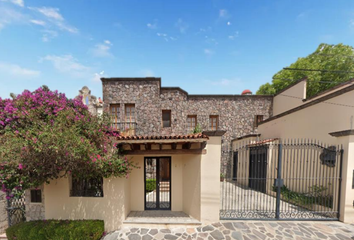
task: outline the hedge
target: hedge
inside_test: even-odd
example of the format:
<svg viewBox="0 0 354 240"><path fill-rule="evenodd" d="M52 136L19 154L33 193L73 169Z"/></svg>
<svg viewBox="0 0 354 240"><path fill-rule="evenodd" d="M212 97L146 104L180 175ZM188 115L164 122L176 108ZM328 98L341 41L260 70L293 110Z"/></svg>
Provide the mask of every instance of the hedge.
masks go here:
<svg viewBox="0 0 354 240"><path fill-rule="evenodd" d="M151 192L155 190L156 188L156 179L146 179L146 192Z"/></svg>
<svg viewBox="0 0 354 240"><path fill-rule="evenodd" d="M104 234L104 222L101 220L40 220L38 221L33 221L20 223L16 225L10 227L6 229L6 233L8 240L97 240L101 239Z"/></svg>

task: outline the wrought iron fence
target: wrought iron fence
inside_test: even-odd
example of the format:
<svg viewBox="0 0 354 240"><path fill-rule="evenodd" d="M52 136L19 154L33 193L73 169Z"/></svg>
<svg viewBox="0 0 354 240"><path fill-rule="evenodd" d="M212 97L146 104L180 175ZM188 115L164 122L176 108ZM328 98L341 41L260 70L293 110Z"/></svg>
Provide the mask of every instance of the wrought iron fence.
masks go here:
<svg viewBox="0 0 354 240"><path fill-rule="evenodd" d="M26 221L25 212L25 198L24 193L21 197L17 198L15 198L7 199L7 209L6 207L7 212L8 224L10 226L12 226L21 222Z"/></svg>
<svg viewBox="0 0 354 240"><path fill-rule="evenodd" d="M281 141L277 139L239 143L233 154L232 176L225 179L221 184L221 202L220 219L286 219L309 220L334 220L339 218L339 212L342 158L343 152L341 146L329 146L318 141L301 139Z"/></svg>

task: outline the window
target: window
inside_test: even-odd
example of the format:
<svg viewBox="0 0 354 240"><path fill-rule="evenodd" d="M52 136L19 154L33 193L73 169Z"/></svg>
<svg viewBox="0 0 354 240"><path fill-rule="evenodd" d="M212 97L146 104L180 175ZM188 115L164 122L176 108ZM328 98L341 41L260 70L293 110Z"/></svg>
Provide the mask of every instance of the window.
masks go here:
<svg viewBox="0 0 354 240"><path fill-rule="evenodd" d="M73 197L103 197L103 178L96 178L84 179L72 178L72 182L71 195Z"/></svg>
<svg viewBox="0 0 354 240"><path fill-rule="evenodd" d="M259 123L263 121L263 115L255 115L254 126L254 128L257 128L258 127Z"/></svg>
<svg viewBox="0 0 354 240"><path fill-rule="evenodd" d="M42 201L42 195L41 190L37 189L34 189L30 191L31 197L31 203L41 203Z"/></svg>
<svg viewBox="0 0 354 240"><path fill-rule="evenodd" d="M216 131L218 128L218 115L210 115L209 124L209 130Z"/></svg>
<svg viewBox="0 0 354 240"><path fill-rule="evenodd" d="M162 119L164 129L166 127L171 127L171 110L162 110Z"/></svg>
<svg viewBox="0 0 354 240"><path fill-rule="evenodd" d="M189 131L193 131L196 127L197 123L197 116L195 115L188 115L187 118L187 127Z"/></svg>
<svg viewBox="0 0 354 240"><path fill-rule="evenodd" d="M130 123L135 123L135 104L125 104L125 122Z"/></svg>
<svg viewBox="0 0 354 240"><path fill-rule="evenodd" d="M112 127L114 129L119 129L120 115L120 105L118 104L111 104L110 107L110 112Z"/></svg>

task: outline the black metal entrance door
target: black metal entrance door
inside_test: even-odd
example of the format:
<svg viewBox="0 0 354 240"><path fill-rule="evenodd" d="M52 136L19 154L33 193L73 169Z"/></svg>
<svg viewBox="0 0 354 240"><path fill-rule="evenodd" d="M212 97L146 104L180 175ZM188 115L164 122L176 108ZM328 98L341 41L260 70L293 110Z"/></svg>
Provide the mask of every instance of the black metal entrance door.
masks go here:
<svg viewBox="0 0 354 240"><path fill-rule="evenodd" d="M249 186L251 189L265 193L266 191L266 179L265 181L267 174L267 146L262 146L264 147L254 147L250 148L250 152L249 171Z"/></svg>
<svg viewBox="0 0 354 240"><path fill-rule="evenodd" d="M144 162L145 196L145 210L171 210L171 157L145 157Z"/></svg>
<svg viewBox="0 0 354 240"><path fill-rule="evenodd" d="M341 178L343 150L341 146L330 146L314 140L296 139L281 141L276 139L239 143L232 154L236 154L233 169L228 169L227 177L221 184L221 203L220 218L224 220L233 219L270 219L315 220L339 220ZM237 175L237 181L232 177Z"/></svg>

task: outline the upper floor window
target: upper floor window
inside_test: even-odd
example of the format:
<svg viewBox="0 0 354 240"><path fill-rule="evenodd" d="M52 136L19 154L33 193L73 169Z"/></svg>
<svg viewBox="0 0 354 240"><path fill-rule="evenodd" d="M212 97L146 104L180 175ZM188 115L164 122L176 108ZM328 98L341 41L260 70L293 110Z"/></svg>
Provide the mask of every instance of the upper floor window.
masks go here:
<svg viewBox="0 0 354 240"><path fill-rule="evenodd" d="M197 116L195 115L188 115L187 118L187 124L188 130L192 131L196 128L197 122Z"/></svg>
<svg viewBox="0 0 354 240"><path fill-rule="evenodd" d="M164 124L162 124L164 128L167 127L171 127L171 110L162 110L162 123Z"/></svg>
<svg viewBox="0 0 354 240"><path fill-rule="evenodd" d="M216 131L218 128L218 124L219 116L217 115L210 115L209 120L209 130Z"/></svg>
<svg viewBox="0 0 354 240"><path fill-rule="evenodd" d="M130 123L135 123L135 104L125 104L125 122Z"/></svg>
<svg viewBox="0 0 354 240"><path fill-rule="evenodd" d="M263 115L255 115L254 126L254 128L257 128L258 127L259 123L263 121Z"/></svg>
<svg viewBox="0 0 354 240"><path fill-rule="evenodd" d="M70 196L75 197L103 197L103 179L104 178L101 177L97 178L72 178L72 181L71 192Z"/></svg>
<svg viewBox="0 0 354 240"><path fill-rule="evenodd" d="M119 129L120 115L120 105L118 104L111 104L110 107L110 114L112 126L113 129Z"/></svg>

